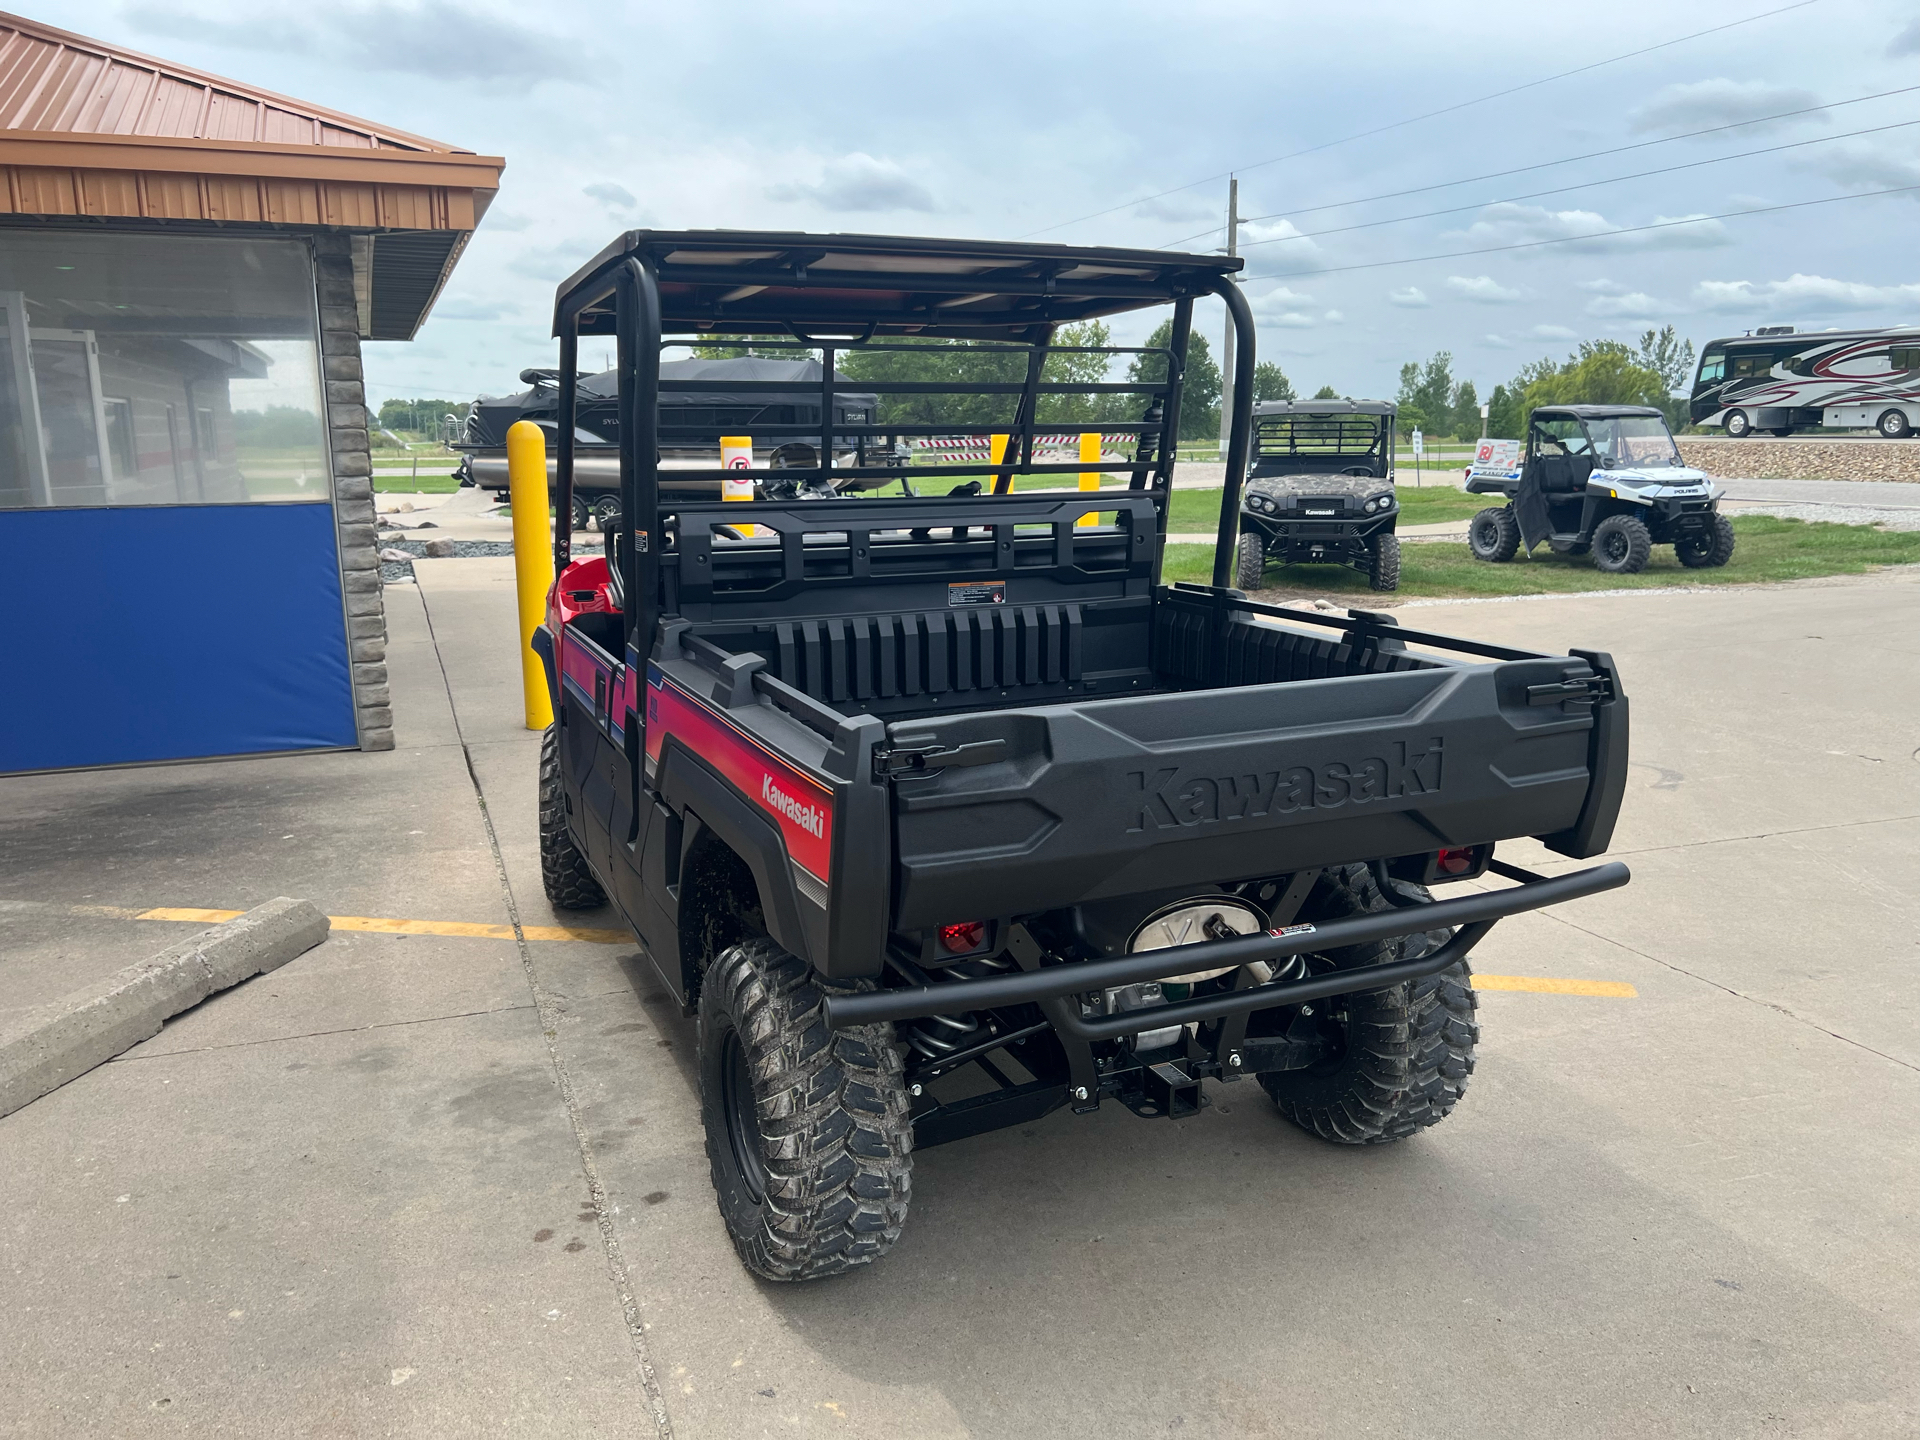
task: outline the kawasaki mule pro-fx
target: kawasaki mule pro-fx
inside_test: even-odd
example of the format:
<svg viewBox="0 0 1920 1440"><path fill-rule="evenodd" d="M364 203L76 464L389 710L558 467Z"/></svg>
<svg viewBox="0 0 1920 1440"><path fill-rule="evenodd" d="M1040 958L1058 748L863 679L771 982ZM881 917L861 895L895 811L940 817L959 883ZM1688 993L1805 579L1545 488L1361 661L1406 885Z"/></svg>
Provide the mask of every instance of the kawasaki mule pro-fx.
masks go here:
<svg viewBox="0 0 1920 1440"><path fill-rule="evenodd" d="M631 231L559 289L558 434L573 434L579 336L618 336L622 513L601 557L575 559L562 525L547 623L536 636L559 716L541 751L542 870L555 906L616 905L697 1027L703 1110L719 1210L746 1267L768 1279L812 1279L876 1259L897 1240L908 1211L913 1150L1113 1100L1143 1117L1193 1116L1209 1103L1204 1086L1256 1077L1287 1120L1339 1144L1397 1141L1446 1116L1467 1084L1478 1034L1466 956L1499 918L1625 884L1619 863L1543 878L1492 858L1496 841L1533 835L1563 856L1593 857L1609 844L1627 768L1627 701L1604 653L1538 654L1403 629L1383 614L1291 611L1229 589L1249 442L1255 330L1226 257L1018 244L792 233ZM661 501L658 427L664 394L661 351L779 333L821 361L819 418L843 390L877 394L874 434L1007 433L1001 461L886 468L887 494L832 489L845 475L768 472L751 502ZM1226 485L1212 584L1159 583L1193 305L1223 298L1239 335ZM1084 351L1052 367L1056 326L1171 305L1171 339L1115 381ZM1038 425L1137 436L1101 492L1072 489L1080 464L1035 462ZM1435 900L1429 887L1491 874L1516 883ZM843 446L829 417L801 436L827 457ZM564 515L573 459L563 445L557 470Z"/></svg>

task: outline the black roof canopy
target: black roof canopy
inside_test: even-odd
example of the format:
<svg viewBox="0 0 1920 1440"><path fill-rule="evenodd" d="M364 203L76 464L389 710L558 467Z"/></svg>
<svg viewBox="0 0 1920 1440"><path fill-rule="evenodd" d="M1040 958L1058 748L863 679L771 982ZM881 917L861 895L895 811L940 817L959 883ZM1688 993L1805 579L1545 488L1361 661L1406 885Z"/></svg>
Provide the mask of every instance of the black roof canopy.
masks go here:
<svg viewBox="0 0 1920 1440"><path fill-rule="evenodd" d="M1533 419L1548 416L1572 416L1583 420L1630 417L1647 417L1664 418L1663 412L1655 407L1618 404L1565 404L1539 407L1532 412Z"/></svg>
<svg viewBox="0 0 1920 1440"><path fill-rule="evenodd" d="M630 255L650 264L658 280L664 331L671 333L796 334L866 337L910 335L1031 342L1043 328L1214 293L1221 280L1245 263L1237 257L1006 242L788 232L635 230L625 233L562 284L557 295L554 334L564 333L569 316L578 312L580 335L613 333L611 283L614 270Z"/></svg>

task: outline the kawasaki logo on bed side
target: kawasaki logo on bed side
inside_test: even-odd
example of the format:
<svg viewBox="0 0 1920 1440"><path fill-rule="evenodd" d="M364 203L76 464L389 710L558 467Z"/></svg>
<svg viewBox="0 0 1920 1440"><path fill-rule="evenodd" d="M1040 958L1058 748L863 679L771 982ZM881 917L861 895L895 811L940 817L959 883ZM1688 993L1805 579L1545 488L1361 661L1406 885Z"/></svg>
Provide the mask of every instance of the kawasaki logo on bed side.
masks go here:
<svg viewBox="0 0 1920 1440"><path fill-rule="evenodd" d="M1182 778L1177 767L1129 773L1138 796L1138 811L1127 833L1299 812L1437 792L1441 785L1442 738L1432 737L1416 752L1405 742L1394 742L1392 760L1376 757L1349 763L1334 762L1318 768L1299 766L1253 774Z"/></svg>
<svg viewBox="0 0 1920 1440"><path fill-rule="evenodd" d="M761 799L768 807L785 816L794 823L816 837L823 837L825 833L825 818L820 810L787 794L776 785L771 775L762 774Z"/></svg>

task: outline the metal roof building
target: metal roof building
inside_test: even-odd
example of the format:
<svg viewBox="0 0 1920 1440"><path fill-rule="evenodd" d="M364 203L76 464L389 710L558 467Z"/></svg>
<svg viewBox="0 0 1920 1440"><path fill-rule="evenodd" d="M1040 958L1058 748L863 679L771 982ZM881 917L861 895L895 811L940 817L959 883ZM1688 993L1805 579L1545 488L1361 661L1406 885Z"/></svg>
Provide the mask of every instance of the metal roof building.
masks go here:
<svg viewBox="0 0 1920 1440"><path fill-rule="evenodd" d="M296 749L391 746L360 343L415 335L497 190L505 162L0 12L0 558L0 604L42 645L36 668L86 699L71 713L38 727L30 715L0 718L0 772ZM58 558L85 551L101 561L84 596L62 581Z"/></svg>

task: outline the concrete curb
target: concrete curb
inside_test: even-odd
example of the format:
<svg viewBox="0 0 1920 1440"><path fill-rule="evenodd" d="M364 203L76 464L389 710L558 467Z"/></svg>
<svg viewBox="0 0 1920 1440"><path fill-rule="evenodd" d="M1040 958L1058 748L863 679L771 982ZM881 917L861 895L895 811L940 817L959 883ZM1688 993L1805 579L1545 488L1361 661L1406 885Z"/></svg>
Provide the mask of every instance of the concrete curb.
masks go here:
<svg viewBox="0 0 1920 1440"><path fill-rule="evenodd" d="M0 1027L0 1116L7 1115L159 1032L165 1020L256 974L271 972L328 938L331 922L310 901L277 898L50 1004L34 1008Z"/></svg>

